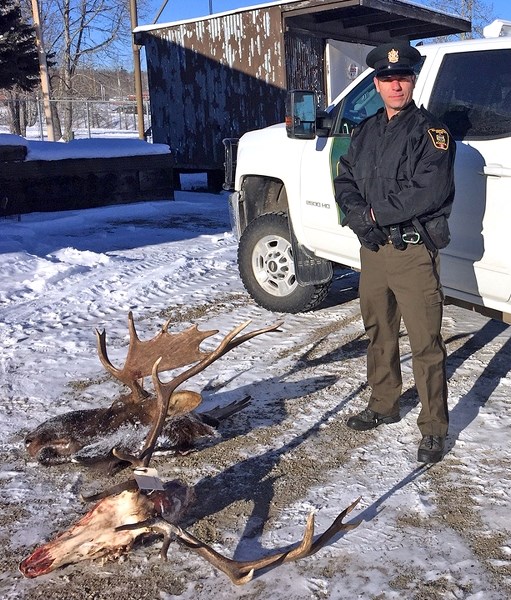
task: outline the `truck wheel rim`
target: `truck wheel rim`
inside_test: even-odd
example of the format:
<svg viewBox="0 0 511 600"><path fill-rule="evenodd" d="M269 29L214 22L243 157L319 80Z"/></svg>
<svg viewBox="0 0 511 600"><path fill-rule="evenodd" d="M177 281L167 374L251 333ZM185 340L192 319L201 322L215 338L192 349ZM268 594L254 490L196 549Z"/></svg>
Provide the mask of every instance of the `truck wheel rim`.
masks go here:
<svg viewBox="0 0 511 600"><path fill-rule="evenodd" d="M259 285L268 293L274 296L282 297L287 296L293 292L297 286L291 244L285 238L275 235L262 237L257 243L254 248L252 256L252 266L254 275Z"/></svg>

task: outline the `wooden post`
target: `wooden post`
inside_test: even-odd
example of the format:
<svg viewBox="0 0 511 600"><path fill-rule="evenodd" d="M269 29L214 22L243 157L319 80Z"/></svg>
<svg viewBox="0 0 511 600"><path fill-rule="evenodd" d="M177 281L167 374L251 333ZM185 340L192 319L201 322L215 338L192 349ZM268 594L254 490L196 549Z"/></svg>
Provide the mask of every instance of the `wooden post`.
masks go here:
<svg viewBox="0 0 511 600"><path fill-rule="evenodd" d="M46 55L44 47L40 22L40 13L39 11L38 0L31 0L35 34L36 32L36 42L38 53L40 69L40 75L44 109L47 131L47 136L49 141L54 141L54 135L53 120L50 102L50 87Z"/></svg>
<svg viewBox="0 0 511 600"><path fill-rule="evenodd" d="M132 35L132 43L134 62L135 94L136 96L137 112L138 134L140 139L144 139L144 112L143 107L142 84L140 58L140 46L136 45L133 38L133 31L138 25L137 5L136 0L130 0L130 11Z"/></svg>

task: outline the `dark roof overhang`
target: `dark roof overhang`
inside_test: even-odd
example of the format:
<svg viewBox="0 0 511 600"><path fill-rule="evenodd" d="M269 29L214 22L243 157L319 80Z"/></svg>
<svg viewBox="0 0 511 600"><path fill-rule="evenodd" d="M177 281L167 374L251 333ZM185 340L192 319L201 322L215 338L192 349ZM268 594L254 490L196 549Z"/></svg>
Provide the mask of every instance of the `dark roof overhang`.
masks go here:
<svg viewBox="0 0 511 600"><path fill-rule="evenodd" d="M304 0L287 4L281 6L285 30L303 31L318 37L376 45L396 39L413 40L432 38L471 31L471 21L401 0L322 0Z"/></svg>

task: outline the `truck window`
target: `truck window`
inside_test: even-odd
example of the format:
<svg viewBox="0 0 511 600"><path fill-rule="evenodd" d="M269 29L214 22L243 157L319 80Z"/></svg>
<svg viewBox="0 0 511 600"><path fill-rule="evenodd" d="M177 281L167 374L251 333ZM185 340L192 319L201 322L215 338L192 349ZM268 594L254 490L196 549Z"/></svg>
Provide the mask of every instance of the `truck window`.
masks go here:
<svg viewBox="0 0 511 600"><path fill-rule="evenodd" d="M330 161L332 180L339 174L339 159L347 153L351 138L351 133L354 127L367 117L376 113L379 108L383 106L380 95L376 91L373 81L373 72L371 72L341 101L339 106L336 120L332 131L333 139L331 150Z"/></svg>
<svg viewBox="0 0 511 600"><path fill-rule="evenodd" d="M376 91L373 81L373 74L372 72L362 81L341 101L341 104L333 133L335 135L343 135L350 136L354 127L367 117L376 113L378 109L383 106L380 95Z"/></svg>
<svg viewBox="0 0 511 600"><path fill-rule="evenodd" d="M435 83L429 103L428 109L445 123L456 140L492 139L511 135L511 49L498 49L481 51L448 54L444 58Z"/></svg>

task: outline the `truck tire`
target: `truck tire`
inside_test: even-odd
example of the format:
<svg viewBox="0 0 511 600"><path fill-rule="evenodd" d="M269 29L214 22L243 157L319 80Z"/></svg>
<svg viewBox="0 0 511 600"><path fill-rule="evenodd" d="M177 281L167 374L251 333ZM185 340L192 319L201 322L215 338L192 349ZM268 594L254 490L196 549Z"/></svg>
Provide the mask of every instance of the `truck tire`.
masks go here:
<svg viewBox="0 0 511 600"><path fill-rule="evenodd" d="M299 285L296 279L291 241L287 216L283 213L269 213L254 219L246 228L241 237L238 250L238 263L241 279L247 291L257 304L271 311L286 313L296 313L311 310L320 304L328 293L330 282L317 285Z"/></svg>

